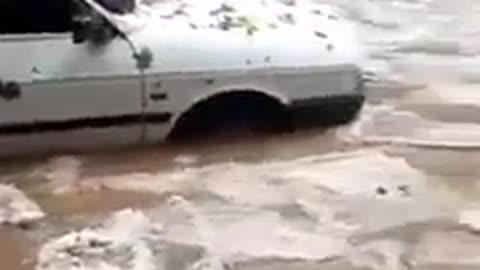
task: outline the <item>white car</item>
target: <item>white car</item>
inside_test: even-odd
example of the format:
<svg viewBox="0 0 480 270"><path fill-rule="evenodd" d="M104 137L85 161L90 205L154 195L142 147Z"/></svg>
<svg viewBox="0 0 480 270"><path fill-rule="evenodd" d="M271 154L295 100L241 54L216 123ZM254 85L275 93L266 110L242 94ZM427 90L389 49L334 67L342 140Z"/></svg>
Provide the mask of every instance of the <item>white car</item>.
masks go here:
<svg viewBox="0 0 480 270"><path fill-rule="evenodd" d="M108 4L86 0L3 0L0 4L0 155L6 155L85 150L157 142L167 139L184 139L199 138L242 127L255 132L291 130L298 127L322 125L331 126L346 124L353 120L363 104L364 96L359 62L363 56L362 50L351 24L330 9L320 6L299 8L287 3L277 3L270 17L250 15L239 8L224 3L213 10L183 3L168 11L166 7L143 4L133 8L129 7L115 13Z"/></svg>

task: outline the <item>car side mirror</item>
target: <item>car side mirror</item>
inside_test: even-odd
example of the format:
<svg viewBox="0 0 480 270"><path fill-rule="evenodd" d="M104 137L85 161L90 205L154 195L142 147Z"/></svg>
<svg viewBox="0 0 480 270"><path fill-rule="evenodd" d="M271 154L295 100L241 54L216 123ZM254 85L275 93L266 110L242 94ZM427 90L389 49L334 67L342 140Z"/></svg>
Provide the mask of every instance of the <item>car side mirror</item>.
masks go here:
<svg viewBox="0 0 480 270"><path fill-rule="evenodd" d="M87 15L78 15L73 18L72 23L72 30L73 34L72 39L73 43L76 44L84 43L88 38L88 33L89 29L91 26L91 17Z"/></svg>
<svg viewBox="0 0 480 270"><path fill-rule="evenodd" d="M72 31L73 33L72 40L74 44L78 44L86 42L90 42L96 45L102 45L107 43L114 38L117 33L115 29L104 18L100 16L95 16L95 14L81 14L73 17L72 22Z"/></svg>

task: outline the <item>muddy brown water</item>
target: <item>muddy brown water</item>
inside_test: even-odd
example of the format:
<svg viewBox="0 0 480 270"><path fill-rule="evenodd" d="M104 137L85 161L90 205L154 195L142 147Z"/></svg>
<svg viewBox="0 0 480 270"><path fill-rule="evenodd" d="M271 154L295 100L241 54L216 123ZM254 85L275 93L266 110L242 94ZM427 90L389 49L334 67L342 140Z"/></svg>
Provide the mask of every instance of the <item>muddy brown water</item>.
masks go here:
<svg viewBox="0 0 480 270"><path fill-rule="evenodd" d="M235 144L211 145L197 145L195 149L176 146L166 146L161 149L137 149L96 154L87 158L82 172L86 177L93 176L117 175L139 172L151 172L183 165L175 161L175 157L184 154L184 158L193 162L190 166L200 166L218 161L233 160L240 160L254 162L269 156L289 157L310 153L313 145L316 149L320 144L327 151L336 147L332 143L333 137L328 135L318 136L318 131L291 136L287 138L264 138L260 141L248 142L239 142ZM153 205L161 199L157 196L140 192L110 190L106 189L81 191L72 193L53 195L44 189L45 179L30 176L22 171L28 171L44 160L28 160L22 159L21 162L4 161L1 167L4 175L16 174L4 182L13 183L20 187L35 201L39 204L49 217L59 218L75 216L106 215L113 211L128 208L145 208ZM16 228L2 228L0 232L0 261L2 269L17 270L30 270L35 268L35 253L40 244L34 239L26 236ZM289 151L284 148L288 145L297 151Z"/></svg>
<svg viewBox="0 0 480 270"><path fill-rule="evenodd" d="M234 161L255 162L273 157L282 158L291 158L314 153L325 153L339 148L339 144L331 132L323 130L304 131L297 134L275 137L265 137L254 140L247 139L234 142L228 142L217 144L198 144L193 147L165 145L154 148L133 149L94 154L82 157L84 161L82 169L82 177L93 177L113 175L121 175L142 172L154 172L184 166L197 167L221 161ZM3 162L1 169L3 175L12 176L2 182L13 183L27 193L33 200L37 202L50 218L58 219L81 216L86 220L90 216L104 216L113 211L128 208L146 208L154 205L162 200L161 196L131 191L121 191L105 189L80 191L72 193L52 195L45 187L46 180L40 177L29 175L32 169L46 161L42 159L22 159L16 162L9 160ZM20 230L12 228L0 229L0 261L2 269L19 270L28 270L34 268L35 251L40 245L37 238L25 237Z"/></svg>
<svg viewBox="0 0 480 270"><path fill-rule="evenodd" d="M169 147L162 149L144 149L125 152L120 152L98 154L83 157L83 162L82 176L89 177L120 175L142 172L151 172L181 167L199 167L229 160L253 163L271 159L291 159L297 157L327 153L334 151L346 151L351 150L335 138L334 132L310 131L296 134L270 138L262 138L256 141L242 141L230 144L200 145L195 148L175 147ZM134 208L144 208L154 205L161 200L160 196L140 192L124 191L115 191L101 188L95 191L89 190L65 194L53 195L43 189L45 183L44 179L30 179L26 181L19 180L19 185L31 198L35 200L50 217L63 218L74 216L82 216L87 219L91 216L106 215L113 211L129 207ZM0 260L3 269L20 270L29 270L34 268L35 250L41 244L33 238L25 237L19 229L7 228L0 230ZM444 152L442 157L445 163L438 162L438 151L417 149L417 153L407 158L407 162L416 168L434 173L438 172L442 174L448 166L449 159L453 160L463 157L465 153L454 151ZM465 179L461 182L455 181L461 176L432 176L432 183L443 188L450 189L460 197L475 199L477 192L470 178ZM12 166L8 171L4 166L4 171L10 173L15 170L18 174L18 166ZM457 164L457 171L470 170L473 168L462 168ZM32 161L28 166L35 167L36 163ZM480 151L474 155L480 157ZM22 173L15 178L21 178Z"/></svg>
<svg viewBox="0 0 480 270"><path fill-rule="evenodd" d="M0 254L0 260L3 269L24 270L29 270L34 268L35 248L32 248L31 243L28 238L25 237L14 229L10 229L0 229L0 241L1 245Z"/></svg>
<svg viewBox="0 0 480 270"><path fill-rule="evenodd" d="M266 137L214 144L207 143L194 146L169 146L117 151L105 153L99 153L79 157L82 161L81 177L88 178L156 172L182 168L193 168L228 161L255 163L267 160L287 160L310 155L318 155L338 151L348 151L353 149L338 139L334 130L311 130L280 136ZM31 173L37 167L46 161L42 159L25 161L18 163L7 161L2 168L2 175L11 176L3 180L17 185L39 204L49 217L46 222L48 227L49 219L67 219L78 216L87 221L90 217L105 216L113 211L128 208L147 208L161 202L162 196L131 191L122 191L106 189L101 186L94 190L89 189L63 194L51 194L51 190L45 187L47 180ZM447 190L459 201L468 200L478 200L479 189L474 182L480 174L480 151L462 151L418 148L399 151L410 166L431 175L430 180L432 187ZM0 261L3 269L20 270L34 269L35 253L43 238L28 237L19 228L5 228L0 230ZM403 110L407 110L430 117L435 120L449 122L459 119L475 121L473 113L462 106L432 105L417 105L401 105ZM33 227L33 234L42 234L41 229ZM468 176L462 175L462 172L469 172ZM468 162L466 161L478 160L478 162ZM369 146L359 146L364 149ZM444 115L450 116L447 120ZM445 112L446 107L449 111Z"/></svg>
<svg viewBox="0 0 480 270"><path fill-rule="evenodd" d="M339 139L335 129L326 131L322 130L301 131L294 134L240 140L235 142L207 143L191 146L166 145L149 148L124 150L105 153L98 153L75 157L82 161L81 177L86 179L100 177L112 177L154 172L193 168L224 162L233 161L253 164L269 160L289 160L302 157L356 149L365 149L372 146L349 146ZM87 188L83 191L81 187L76 192L52 194L47 179L32 172L48 163L46 159L16 162L6 161L1 168L3 182L14 183L30 196L49 215L42 226L23 229L13 228L0 228L0 261L2 269L21 270L34 270L36 250L46 239L42 230L49 227L88 224L90 220L107 215L113 211L128 208L147 208L159 204L164 200L164 196L142 192L113 190L98 186L93 189ZM479 201L480 187L475 183L480 176L480 150L425 149L421 148L402 149L398 151L391 151L392 155L402 156L411 167L424 172L432 188L446 191L450 197L451 203L460 205L466 201ZM427 118L447 123L464 121L475 123L478 111L462 106L439 104L410 104L402 103L398 108L416 113ZM58 235L69 228L63 228L57 232L48 232L53 236ZM265 265L251 266L260 269ZM57 220L69 220L63 224ZM341 268L350 269L346 266L337 266Z"/></svg>

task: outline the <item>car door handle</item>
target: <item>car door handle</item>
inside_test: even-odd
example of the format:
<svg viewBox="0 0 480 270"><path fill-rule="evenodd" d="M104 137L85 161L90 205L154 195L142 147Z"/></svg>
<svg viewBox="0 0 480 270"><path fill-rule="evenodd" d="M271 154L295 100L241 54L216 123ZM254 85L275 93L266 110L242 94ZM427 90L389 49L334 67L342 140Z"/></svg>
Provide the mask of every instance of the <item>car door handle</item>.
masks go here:
<svg viewBox="0 0 480 270"><path fill-rule="evenodd" d="M149 98L153 101L158 101L167 100L168 98L168 97L167 93L163 92L158 92L156 93L151 93L149 96Z"/></svg>
<svg viewBox="0 0 480 270"><path fill-rule="evenodd" d="M0 97L4 99L5 100L9 101L13 100L18 99L21 97L21 87L17 82L11 81L6 82L0 81Z"/></svg>

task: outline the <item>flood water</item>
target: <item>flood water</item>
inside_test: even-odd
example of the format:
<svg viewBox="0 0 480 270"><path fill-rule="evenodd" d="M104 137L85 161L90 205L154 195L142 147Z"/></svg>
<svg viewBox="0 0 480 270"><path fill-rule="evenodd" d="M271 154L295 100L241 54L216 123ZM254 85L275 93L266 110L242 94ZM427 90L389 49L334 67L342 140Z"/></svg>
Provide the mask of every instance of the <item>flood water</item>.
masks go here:
<svg viewBox="0 0 480 270"><path fill-rule="evenodd" d="M167 269L393 269L480 269L480 238L459 223L465 209L480 209L480 93L477 88L480 77L480 3L474 0L337 0L320 2L332 3L345 9L349 17L356 22L371 51L371 56L366 66L391 81L373 83L368 86L368 103L356 122L338 129L306 131L280 136L192 146L159 146L154 148L126 150L80 156L63 156L31 161L4 162L1 183L13 183L40 206L48 216L34 225L24 228L10 227L0 228L0 262L5 270L35 269L38 251L43 244L72 230L107 222L103 229L120 228L111 213L127 208L140 209L154 221L165 226L164 237L176 243L177 256L161 254ZM195 261L220 257L224 268L216 268L214 263L195 268ZM160 269L140 266L143 259L134 260L138 268L123 266L96 269ZM202 256L188 252L202 246ZM54 263L37 269L57 269ZM121 221L128 233L128 218Z"/></svg>

